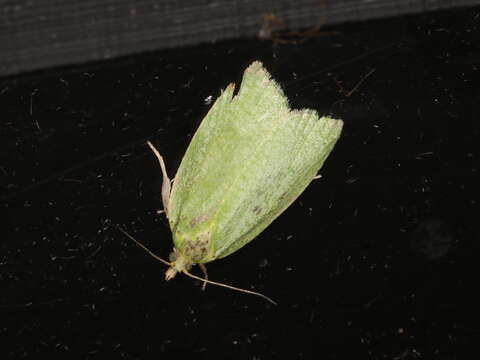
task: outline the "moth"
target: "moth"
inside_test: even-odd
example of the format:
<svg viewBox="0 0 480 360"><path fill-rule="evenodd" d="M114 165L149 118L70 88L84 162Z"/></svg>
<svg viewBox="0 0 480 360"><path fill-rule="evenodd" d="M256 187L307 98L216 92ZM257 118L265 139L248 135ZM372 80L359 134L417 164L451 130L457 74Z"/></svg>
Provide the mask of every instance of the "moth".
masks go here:
<svg viewBox="0 0 480 360"><path fill-rule="evenodd" d="M166 272L166 280L170 280L178 273L184 273L202 281L265 297L261 294L208 280L204 264L223 258L237 251L255 238L297 198L317 175L324 162L332 150L342 131L343 121L324 116L320 117L315 110L308 109L294 110L289 107L288 101L282 90L259 61L255 61L245 70L239 91L234 95L235 84L231 84L223 91L200 124L185 153L173 181L169 179L163 158L149 141L148 144L158 159L163 177L161 194L164 210L172 232L174 248L168 261L159 259L170 266ZM200 265L205 275L205 279L190 274L189 270L194 265ZM144 247L153 256L157 257Z"/></svg>

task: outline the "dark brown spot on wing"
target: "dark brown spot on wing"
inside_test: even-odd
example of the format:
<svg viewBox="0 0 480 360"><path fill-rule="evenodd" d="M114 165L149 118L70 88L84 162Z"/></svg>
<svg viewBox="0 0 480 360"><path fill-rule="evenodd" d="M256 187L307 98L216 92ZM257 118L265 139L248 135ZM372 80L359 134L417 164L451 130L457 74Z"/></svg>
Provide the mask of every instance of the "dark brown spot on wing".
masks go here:
<svg viewBox="0 0 480 360"><path fill-rule="evenodd" d="M204 214L206 213L202 214L201 214L193 218L190 222L190 227L193 227L208 220L209 217L208 214Z"/></svg>
<svg viewBox="0 0 480 360"><path fill-rule="evenodd" d="M285 198L288 193L286 192L284 192L279 198L279 200L283 200Z"/></svg>
<svg viewBox="0 0 480 360"><path fill-rule="evenodd" d="M208 232L197 235L195 239L185 239L185 245L184 249L185 255L189 258L194 262L198 262L207 256L209 247L210 239L210 233Z"/></svg>
<svg viewBox="0 0 480 360"><path fill-rule="evenodd" d="M256 206L253 208L253 212L258 215L261 213L262 209L261 207L257 205L258 206Z"/></svg>

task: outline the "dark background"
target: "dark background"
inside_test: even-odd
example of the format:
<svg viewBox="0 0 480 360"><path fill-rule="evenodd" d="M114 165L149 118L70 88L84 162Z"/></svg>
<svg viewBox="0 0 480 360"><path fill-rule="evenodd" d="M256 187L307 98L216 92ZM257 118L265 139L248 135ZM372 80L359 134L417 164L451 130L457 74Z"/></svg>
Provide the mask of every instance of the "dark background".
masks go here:
<svg viewBox="0 0 480 360"><path fill-rule="evenodd" d="M171 49L108 62L33 73L0 80L0 149L1 217L6 220L0 248L0 333L2 358L135 359L192 357L201 359L472 359L480 336L478 309L478 212L480 64L480 8L470 8L354 24L294 34L282 31L269 39L234 40L179 49ZM165 268L111 226L118 223L164 258L172 248L167 221L159 215L161 175L156 160L144 142L153 141L165 157L173 175L196 127L209 109L209 96L215 98L231 80L238 83L247 64L260 59L285 90L294 108L307 107L344 119L344 133L321 172L324 177L310 185L302 196L254 241L231 256L208 265L211 279L265 293L280 304L275 307L262 299L211 286L202 292L200 283L181 276L167 283L162 279Z"/></svg>

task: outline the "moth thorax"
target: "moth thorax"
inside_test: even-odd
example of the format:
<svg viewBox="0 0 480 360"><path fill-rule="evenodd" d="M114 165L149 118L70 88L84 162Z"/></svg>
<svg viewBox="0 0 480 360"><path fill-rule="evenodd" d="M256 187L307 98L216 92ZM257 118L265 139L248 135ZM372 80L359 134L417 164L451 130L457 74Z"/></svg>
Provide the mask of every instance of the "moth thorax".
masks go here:
<svg viewBox="0 0 480 360"><path fill-rule="evenodd" d="M190 260L188 259L182 254L175 249L174 249L172 253L169 255L169 259L171 263L172 264L170 268L168 268L165 274L165 278L167 281L173 278L177 273L182 272L186 270L187 271L191 268L192 264Z"/></svg>

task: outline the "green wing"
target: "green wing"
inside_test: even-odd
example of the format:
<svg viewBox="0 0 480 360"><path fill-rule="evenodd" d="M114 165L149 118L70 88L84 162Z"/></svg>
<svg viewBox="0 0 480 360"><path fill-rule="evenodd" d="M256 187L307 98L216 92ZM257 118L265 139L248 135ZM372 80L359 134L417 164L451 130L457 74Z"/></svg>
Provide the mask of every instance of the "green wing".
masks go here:
<svg viewBox="0 0 480 360"><path fill-rule="evenodd" d="M210 240L210 256L204 262L227 256L253 239L263 230L297 198L316 175L341 133L343 122L325 117L319 118L314 110L290 110L286 99L281 89L271 78L260 62L254 62L245 71L239 93L233 98L233 85L229 86L217 100L199 127L189 146L176 175L170 199L170 210L169 219L174 237L175 246L181 248L185 237L194 238L196 234L207 233Z"/></svg>

